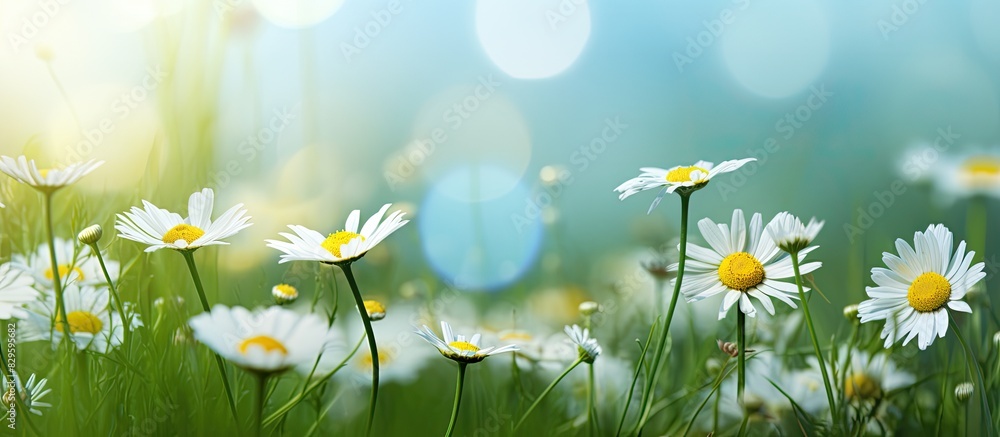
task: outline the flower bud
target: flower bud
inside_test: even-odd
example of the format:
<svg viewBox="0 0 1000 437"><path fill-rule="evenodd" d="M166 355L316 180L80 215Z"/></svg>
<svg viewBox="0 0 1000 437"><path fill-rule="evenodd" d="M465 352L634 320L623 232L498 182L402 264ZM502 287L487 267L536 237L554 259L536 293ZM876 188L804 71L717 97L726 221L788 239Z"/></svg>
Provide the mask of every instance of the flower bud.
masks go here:
<svg viewBox="0 0 1000 437"><path fill-rule="evenodd" d="M103 228L99 225L95 224L86 228L79 232L78 236L78 240L82 243L86 245L94 245L102 238L103 234Z"/></svg>
<svg viewBox="0 0 1000 437"><path fill-rule="evenodd" d="M968 382L962 382L956 386L954 393L956 400L960 403L966 403L970 399L974 392L974 387L972 383Z"/></svg>
<svg viewBox="0 0 1000 437"><path fill-rule="evenodd" d="M364 303L365 309L368 314L371 321L376 321L384 319L386 315L386 309L384 305L380 302L375 300L365 300Z"/></svg>
<svg viewBox="0 0 1000 437"><path fill-rule="evenodd" d="M579 309L580 313L584 316L589 316L594 314L600 310L600 306L598 303L591 301L586 301L579 304Z"/></svg>
<svg viewBox="0 0 1000 437"><path fill-rule="evenodd" d="M844 307L843 312L844 317L850 321L857 322L858 318L859 309L857 304L852 304Z"/></svg>
<svg viewBox="0 0 1000 437"><path fill-rule="evenodd" d="M274 286L272 289L272 295L275 301L279 305L285 305L294 302L298 297L297 289L291 285L282 283Z"/></svg>

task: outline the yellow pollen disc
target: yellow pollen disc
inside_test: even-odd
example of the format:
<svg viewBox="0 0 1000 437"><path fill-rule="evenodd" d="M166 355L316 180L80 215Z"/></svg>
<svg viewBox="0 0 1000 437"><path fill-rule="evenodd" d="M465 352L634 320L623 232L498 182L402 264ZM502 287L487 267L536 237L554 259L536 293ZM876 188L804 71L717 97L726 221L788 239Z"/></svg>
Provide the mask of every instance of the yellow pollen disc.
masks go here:
<svg viewBox="0 0 1000 437"><path fill-rule="evenodd" d="M855 373L845 380L845 396L849 399L861 399L866 400L879 398L881 391L878 382L864 373Z"/></svg>
<svg viewBox="0 0 1000 437"><path fill-rule="evenodd" d="M691 181L691 173L696 170L700 171L703 173L707 174L709 170L696 166L689 166L685 167L678 167L671 170L667 173L666 178L667 182L678 182L676 183Z"/></svg>
<svg viewBox="0 0 1000 437"><path fill-rule="evenodd" d="M744 252L736 252L724 258L719 266L718 271L719 279L724 285L733 290L744 291L761 283L764 279L764 269L762 264L754 257L748 253Z"/></svg>
<svg viewBox="0 0 1000 437"><path fill-rule="evenodd" d="M1000 176L1000 160L992 157L985 156L971 157L963 164L962 169L971 175L976 176Z"/></svg>
<svg viewBox="0 0 1000 437"><path fill-rule="evenodd" d="M367 313L370 315L377 313L385 313L386 309L384 305L378 301L372 300L365 300L364 305Z"/></svg>
<svg viewBox="0 0 1000 437"><path fill-rule="evenodd" d="M184 224L178 224L166 232L163 237L162 241L169 244L172 244L178 240L182 240L189 244L193 242L204 235L205 231L195 226Z"/></svg>
<svg viewBox="0 0 1000 437"><path fill-rule="evenodd" d="M238 349L242 354L246 355L250 346L257 346L264 349L265 352L272 352L277 351L285 355L289 353L282 343L272 337L265 335L260 335L245 339L239 344Z"/></svg>
<svg viewBox="0 0 1000 437"><path fill-rule="evenodd" d="M365 238L359 234L347 231L339 231L329 235L321 244L322 247L338 258L341 258L341 252L340 250L341 246L348 243L356 237L361 237L363 242Z"/></svg>
<svg viewBox="0 0 1000 437"><path fill-rule="evenodd" d="M72 267L67 264L60 264L58 270L60 278L68 278L69 273L73 272L77 275L76 279L80 281L84 280L84 274L82 270L78 267ZM54 273L51 267L44 272L44 276L49 280L54 280Z"/></svg>
<svg viewBox="0 0 1000 437"><path fill-rule="evenodd" d="M102 331L103 323L96 315L86 311L73 311L68 313L67 319L69 324L69 331L72 333L84 333L97 334ZM55 330L59 332L64 332L64 321L60 314L56 316Z"/></svg>
<svg viewBox="0 0 1000 437"><path fill-rule="evenodd" d="M382 366L392 362L396 356L393 352L385 350L380 350L378 353L378 357L379 365ZM361 355L359 359L359 363L360 367L367 369L371 369L373 366L373 362L372 357L370 352Z"/></svg>
<svg viewBox="0 0 1000 437"><path fill-rule="evenodd" d="M951 295L951 285L944 277L937 273L931 272L927 272L919 276L910 286L907 294L907 298L911 307L920 312L929 312L934 311L942 307L949 299Z"/></svg>
<svg viewBox="0 0 1000 437"><path fill-rule="evenodd" d="M38 171L42 178L47 178L47 176L51 169L39 169Z"/></svg>
<svg viewBox="0 0 1000 437"><path fill-rule="evenodd" d="M273 289L286 298L294 298L298 296L296 288L288 284L277 284Z"/></svg>
<svg viewBox="0 0 1000 437"><path fill-rule="evenodd" d="M469 352L476 353L480 348L468 342L462 341L454 341L450 343L449 342L449 346L463 352Z"/></svg>
<svg viewBox="0 0 1000 437"><path fill-rule="evenodd" d="M499 339L503 341L530 341L534 338L528 333L526 332L516 331L512 331L499 336Z"/></svg>

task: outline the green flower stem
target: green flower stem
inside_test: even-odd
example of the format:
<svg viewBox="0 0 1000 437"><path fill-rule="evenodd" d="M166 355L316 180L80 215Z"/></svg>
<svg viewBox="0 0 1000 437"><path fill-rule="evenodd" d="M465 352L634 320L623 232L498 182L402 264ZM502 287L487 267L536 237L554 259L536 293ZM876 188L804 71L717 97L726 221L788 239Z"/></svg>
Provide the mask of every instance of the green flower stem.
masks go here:
<svg viewBox="0 0 1000 437"><path fill-rule="evenodd" d="M190 272L204 311L209 312L211 311L204 289L202 282L197 270L193 257L193 251L188 250L179 251L184 257ZM239 423L235 400L224 363L218 353L213 352L217 366L221 375L230 409L234 419Z"/></svg>
<svg viewBox="0 0 1000 437"><path fill-rule="evenodd" d="M588 425L589 435L593 436L597 435L596 399L596 389L594 373L594 363L588 363L588 400L587 404L588 416Z"/></svg>
<svg viewBox="0 0 1000 437"><path fill-rule="evenodd" d="M262 436L262 431L263 409L265 401L265 389L267 381L267 374L256 374L256 392L257 396L255 406L255 435L258 437Z"/></svg>
<svg viewBox="0 0 1000 437"><path fill-rule="evenodd" d="M459 362L456 390L451 418L446 433L446 437L451 437L453 434L457 420L461 403L461 399L463 390L465 375L467 363Z"/></svg>
<svg viewBox="0 0 1000 437"><path fill-rule="evenodd" d="M65 319L67 318L63 292L63 285L61 281L55 246L55 241L52 214L52 197L54 192L43 192L44 198L44 216L46 227L46 231L49 249L54 291L58 316L53 319L53 325L61 317ZM69 343L71 334L69 326L69 323L61 323L64 332L63 341Z"/></svg>
<svg viewBox="0 0 1000 437"><path fill-rule="evenodd" d="M745 430L749 415L745 405L744 392L746 377L745 364L746 366L746 353L745 340L746 336L745 327L745 321L746 315L739 306L741 304L737 303L737 313L738 317L737 326L737 340L739 349L738 356L738 376L737 399L743 414L743 421L738 435L741 436L745 435Z"/></svg>
<svg viewBox="0 0 1000 437"><path fill-rule="evenodd" d="M583 357L581 357L576 360L548 386L529 408L515 426L513 431L517 431L526 419L559 382L563 379L576 367L583 362Z"/></svg>
<svg viewBox="0 0 1000 437"><path fill-rule="evenodd" d="M834 398L834 394L826 368L825 360L822 353L811 316L807 299L804 293L800 271L798 253L793 251L790 254L795 276L795 281L798 289L798 293L803 310L816 357L818 361L824 384L832 417L837 418L837 406Z"/></svg>
<svg viewBox="0 0 1000 437"><path fill-rule="evenodd" d="M379 358L376 341L369 316L365 307L364 302L353 274L351 267L351 262L345 262L338 265L344 272L352 291L362 320L365 328L372 360L372 386L366 435L370 436L373 424L378 393L379 383Z"/></svg>
<svg viewBox="0 0 1000 437"><path fill-rule="evenodd" d="M308 384L308 388L304 390L273 413L263 420L263 425L268 426L277 421L285 414L292 409L307 396L322 385L338 371L345 366L350 359L354 356L367 336L367 334L361 336L349 354L332 370L315 381L311 384Z"/></svg>
<svg viewBox="0 0 1000 437"><path fill-rule="evenodd" d="M985 417L987 424L986 428L988 436L996 435L992 425L993 421L991 415L989 402L984 381L980 367L973 350L969 348L965 340L961 331L955 323L953 318L949 318L949 322L952 329L955 333L966 355L966 363L970 377L975 374L978 387L980 388L975 392L980 399L982 412Z"/></svg>
<svg viewBox="0 0 1000 437"><path fill-rule="evenodd" d="M640 417L636 427L637 433L641 433L641 429L649 418L652 407L656 383L660 374L659 369L664 352L672 319L679 296L685 268L689 202L691 193L680 193L681 201L681 217L678 272L671 302L668 309L665 323L662 328L662 332L650 370L651 374L647 381L643 394Z"/></svg>
<svg viewBox="0 0 1000 437"><path fill-rule="evenodd" d="M89 245L96 256L98 260L110 290L112 299L116 304L119 314L123 324L123 332L126 354L128 354L131 335L130 331L131 323L131 316L127 318L124 309L124 303L118 293L116 285L114 284L108 271L104 259L98 246L95 242L94 244Z"/></svg>

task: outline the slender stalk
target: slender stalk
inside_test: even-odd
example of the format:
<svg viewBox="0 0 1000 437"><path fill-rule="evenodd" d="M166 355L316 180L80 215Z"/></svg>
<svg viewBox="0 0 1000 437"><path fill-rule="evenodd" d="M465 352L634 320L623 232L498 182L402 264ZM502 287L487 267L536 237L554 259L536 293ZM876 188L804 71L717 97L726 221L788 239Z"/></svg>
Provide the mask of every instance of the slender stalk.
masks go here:
<svg viewBox="0 0 1000 437"><path fill-rule="evenodd" d="M203 308L205 312L211 312L200 276L193 258L193 251L187 250L179 251L184 257L190 272L200 300ZM231 412L235 421L239 423L235 400L226 369L223 360L217 353L213 352L224 386Z"/></svg>
<svg viewBox="0 0 1000 437"><path fill-rule="evenodd" d="M745 320L746 316L742 309L738 307L737 310L738 319L737 324L737 334L739 350L738 359L738 377L737 400L743 414L743 423L740 429L739 435L743 437L749 414L745 406L744 392L746 376L745 373L746 358L745 335Z"/></svg>
<svg viewBox="0 0 1000 437"><path fill-rule="evenodd" d="M799 296L805 316L806 321L816 357L819 363L819 367L822 375L832 417L837 418L837 407L828 374L826 368L825 360L820 347L812 318L810 312L808 302L805 296L800 273L798 254L797 252L791 252L790 254Z"/></svg>
<svg viewBox="0 0 1000 437"><path fill-rule="evenodd" d="M587 404L588 416L588 430L590 436L595 436L597 431L596 404L596 390L594 372L594 363L588 363L588 400Z"/></svg>
<svg viewBox="0 0 1000 437"><path fill-rule="evenodd" d="M44 214L53 280L53 284L58 314L53 320L53 324L61 318L66 319L67 316L64 299L63 290L56 253L54 232L52 216L52 192L43 192L44 198ZM61 323L64 335L62 341L69 342L71 334L69 323Z"/></svg>
<svg viewBox="0 0 1000 437"><path fill-rule="evenodd" d="M980 367L973 350L967 344L959 328L955 323L953 318L949 318L949 322L959 341L966 355L966 362L970 378L974 373L979 389L975 391L981 402L982 414L985 416L987 433L986 435L991 436L995 435L995 431L992 427L992 420L986 388Z"/></svg>
<svg viewBox="0 0 1000 437"><path fill-rule="evenodd" d="M468 363L459 362L456 390L451 418L445 436L449 437L453 435L459 412L463 390L466 367Z"/></svg>
<svg viewBox="0 0 1000 437"><path fill-rule="evenodd" d="M565 378L573 369L583 362L583 358L581 357L576 360L548 386L529 408L515 426L513 431L517 431L527 418L541 402L561 380Z"/></svg>
<svg viewBox="0 0 1000 437"><path fill-rule="evenodd" d="M262 431L263 409L265 401L265 389L267 381L267 374L257 374L256 377L257 382L256 386L257 390L256 392L257 396L255 406L255 413L254 417L255 423L255 435L258 437L262 436Z"/></svg>
<svg viewBox="0 0 1000 437"><path fill-rule="evenodd" d="M352 291L362 320L365 328L372 360L372 386L366 435L370 436L373 424L378 393L379 381L379 358L376 341L370 319L364 305L364 301L362 297L352 271L350 262L346 262L338 265L344 272Z"/></svg>
<svg viewBox="0 0 1000 437"><path fill-rule="evenodd" d="M673 294L667 313L665 323L662 328L662 332L650 370L651 374L647 379L647 383L643 392L640 417L636 429L639 434L650 415L653 398L655 394L655 388L659 375L659 369L667 340L671 323L679 296L685 268L689 202L691 193L681 193L681 217L678 271Z"/></svg>
<svg viewBox="0 0 1000 437"><path fill-rule="evenodd" d="M680 435L685 436L689 435L689 433L698 416L705 406L713 396L721 385L723 378L730 373L725 371L730 361L731 357L728 357L726 361L723 364L710 392L700 404L694 413L686 426L684 432Z"/></svg>
<svg viewBox="0 0 1000 437"><path fill-rule="evenodd" d="M116 305L123 324L123 337L126 354L128 353L131 333L129 328L131 327L131 317L127 318L124 309L124 304L118 293L116 285L114 284L108 271L104 260L97 243L90 245L98 260L110 290L112 299Z"/></svg>

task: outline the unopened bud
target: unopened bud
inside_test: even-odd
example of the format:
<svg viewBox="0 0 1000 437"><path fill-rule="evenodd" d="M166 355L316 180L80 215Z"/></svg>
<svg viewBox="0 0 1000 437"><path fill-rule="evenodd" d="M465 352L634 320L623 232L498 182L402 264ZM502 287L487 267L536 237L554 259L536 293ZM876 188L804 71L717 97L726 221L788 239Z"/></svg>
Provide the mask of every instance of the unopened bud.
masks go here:
<svg viewBox="0 0 1000 437"><path fill-rule="evenodd" d="M843 312L845 318L853 322L857 322L859 310L858 304L852 304L844 307Z"/></svg>
<svg viewBox="0 0 1000 437"><path fill-rule="evenodd" d="M600 306L598 303L591 301L586 301L579 304L579 309L580 313L584 316L588 316L592 315L600 310Z"/></svg>
<svg viewBox="0 0 1000 437"><path fill-rule="evenodd" d="M86 245L94 245L102 238L103 234L103 228L99 225L95 224L86 228L79 232L78 236L78 240L82 243Z"/></svg>
<svg viewBox="0 0 1000 437"><path fill-rule="evenodd" d="M956 400L961 403L965 403L970 399L974 392L974 387L972 383L968 382L962 382L956 386L954 393Z"/></svg>
<svg viewBox="0 0 1000 437"><path fill-rule="evenodd" d="M279 305L283 305L294 302L299 296L296 287L283 283L274 286L272 289L272 295L275 301Z"/></svg>
<svg viewBox="0 0 1000 437"><path fill-rule="evenodd" d="M386 315L386 308L382 303L375 300L365 300L364 303L365 309L371 321L376 321L384 319Z"/></svg>

